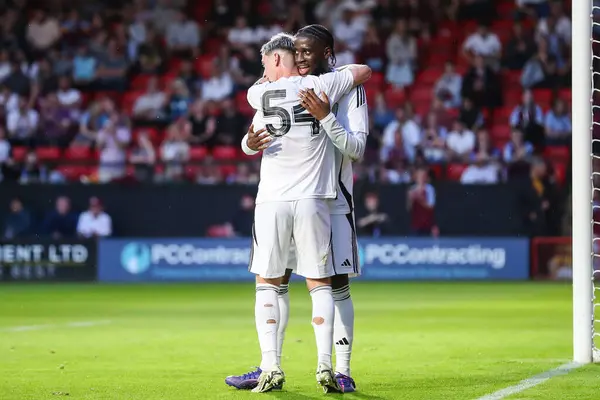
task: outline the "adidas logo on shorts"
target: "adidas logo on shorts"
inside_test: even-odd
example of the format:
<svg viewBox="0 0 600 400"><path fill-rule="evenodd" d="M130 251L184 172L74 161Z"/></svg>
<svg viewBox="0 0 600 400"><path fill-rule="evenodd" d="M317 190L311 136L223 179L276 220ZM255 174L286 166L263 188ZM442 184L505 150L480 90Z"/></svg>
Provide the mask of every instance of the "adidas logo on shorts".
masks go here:
<svg viewBox="0 0 600 400"><path fill-rule="evenodd" d="M351 267L352 265L348 259L346 259L341 265L341 266L346 267Z"/></svg>

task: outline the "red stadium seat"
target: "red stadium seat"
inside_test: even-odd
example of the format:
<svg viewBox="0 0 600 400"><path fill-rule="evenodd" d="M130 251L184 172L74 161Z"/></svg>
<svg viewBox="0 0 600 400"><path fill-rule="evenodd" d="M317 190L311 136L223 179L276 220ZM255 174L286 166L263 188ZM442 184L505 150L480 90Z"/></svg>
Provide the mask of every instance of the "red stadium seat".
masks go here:
<svg viewBox="0 0 600 400"><path fill-rule="evenodd" d="M565 184L567 177L567 167L566 163L562 162L552 162L552 167L554 171L554 176L557 182L561 186Z"/></svg>
<svg viewBox="0 0 600 400"><path fill-rule="evenodd" d="M202 146L192 146L190 150L190 158L192 161L196 161L204 159L208 154L208 150L206 147Z"/></svg>
<svg viewBox="0 0 600 400"><path fill-rule="evenodd" d="M419 85L424 85L433 86L439 78L440 78L444 71L442 67L433 67L425 70L418 76L417 81Z"/></svg>
<svg viewBox="0 0 600 400"><path fill-rule="evenodd" d="M89 161L92 155L92 151L89 147L81 146L75 146L66 149L64 154L65 158L72 160L83 161Z"/></svg>
<svg viewBox="0 0 600 400"><path fill-rule="evenodd" d="M413 103L431 103L433 95L433 87L429 85L420 85L422 86L417 86L412 89L410 94L410 98Z"/></svg>
<svg viewBox="0 0 600 400"><path fill-rule="evenodd" d="M572 102L572 92L570 88L566 89L561 89L559 93L559 98L560 98L565 101L569 106Z"/></svg>
<svg viewBox="0 0 600 400"><path fill-rule="evenodd" d="M223 177L225 177L225 178L235 173L237 169L237 167L236 165L228 164L224 164L226 165L221 165L220 164L219 169Z"/></svg>
<svg viewBox="0 0 600 400"><path fill-rule="evenodd" d="M512 112L512 108L508 107L505 107L494 110L493 117L493 121L494 125L503 125L508 126L509 124L510 116Z"/></svg>
<svg viewBox="0 0 600 400"><path fill-rule="evenodd" d="M130 88L133 90L144 90L147 88L148 82L154 75L148 74L140 74L135 77L131 82L131 84Z"/></svg>
<svg viewBox="0 0 600 400"><path fill-rule="evenodd" d="M393 89L388 89L385 93L385 100L389 108L393 109L398 108L402 106L406 100L406 94L405 90L401 89L395 89L391 88Z"/></svg>
<svg viewBox="0 0 600 400"><path fill-rule="evenodd" d="M506 125L494 125L492 128L491 133L491 137L496 140L509 140L511 135L511 127Z"/></svg>
<svg viewBox="0 0 600 400"><path fill-rule="evenodd" d="M239 112L244 115L248 117L252 117L254 115L255 111L249 104L247 100L247 93L248 92L244 91L243 92L239 92L237 93L235 98L236 106Z"/></svg>
<svg viewBox="0 0 600 400"><path fill-rule="evenodd" d="M20 162L24 159L26 154L27 154L28 150L26 147L19 146L17 147L13 147L12 150L12 155L15 160Z"/></svg>
<svg viewBox="0 0 600 400"><path fill-rule="evenodd" d="M57 169L60 173L64 175L67 180L72 181L77 181L83 176L91 176L94 170L94 167L82 165L60 165Z"/></svg>
<svg viewBox="0 0 600 400"><path fill-rule="evenodd" d="M237 155L237 147L231 146L218 146L213 149L212 154L215 160L229 160L236 159Z"/></svg>
<svg viewBox="0 0 600 400"><path fill-rule="evenodd" d="M553 95L552 90L548 89L536 89L532 92L536 103L545 111L551 108L552 103L553 99Z"/></svg>
<svg viewBox="0 0 600 400"><path fill-rule="evenodd" d="M59 148L55 147L40 147L36 149L36 154L39 160L44 161L54 161L58 160L61 156L61 152Z"/></svg>
<svg viewBox="0 0 600 400"><path fill-rule="evenodd" d="M448 180L456 181L460 181L462 174L467 167L467 165L461 164L451 164L447 166L446 172L446 176Z"/></svg>
<svg viewBox="0 0 600 400"><path fill-rule="evenodd" d="M204 55L196 58L195 65L196 69L200 74L203 78L207 79L212 75L212 71L214 59L214 56L210 55Z"/></svg>
<svg viewBox="0 0 600 400"><path fill-rule="evenodd" d="M567 146L546 146L544 150L544 156L550 160L557 161L568 162L570 158L570 148Z"/></svg>
<svg viewBox="0 0 600 400"><path fill-rule="evenodd" d="M122 104L121 105L124 110L129 113L133 113L133 108L138 97L142 96L144 92L145 91L139 91L135 90L137 91L132 91L126 92L123 96Z"/></svg>
<svg viewBox="0 0 600 400"><path fill-rule="evenodd" d="M522 99L522 89L520 88L509 88L504 91L504 103L509 106L513 107L521 103Z"/></svg>
<svg viewBox="0 0 600 400"><path fill-rule="evenodd" d="M521 85L521 71L514 71L508 70L503 73L503 82L506 88L513 88L511 87L519 88Z"/></svg>
<svg viewBox="0 0 600 400"><path fill-rule="evenodd" d="M142 128L137 128L133 130L132 135L132 142L135 142L140 132L145 131L148 135L149 137L151 142L155 145L159 145L162 141L164 135L158 129L150 127L144 127Z"/></svg>

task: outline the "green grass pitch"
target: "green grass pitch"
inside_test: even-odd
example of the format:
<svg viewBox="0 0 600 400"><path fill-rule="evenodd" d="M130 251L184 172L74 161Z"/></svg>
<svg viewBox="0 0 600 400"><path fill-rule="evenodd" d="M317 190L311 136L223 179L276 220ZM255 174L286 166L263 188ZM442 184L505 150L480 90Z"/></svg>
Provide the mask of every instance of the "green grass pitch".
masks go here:
<svg viewBox="0 0 600 400"><path fill-rule="evenodd" d="M0 400L85 399L154 400L221 399L250 399L261 395L233 390L223 383L225 375L244 372L258 363L259 353L253 321L253 284L147 285L56 284L52 285L0 285ZM351 289L357 313L353 370L360 392L343 396L352 399L472 400L568 362L571 356L571 287L565 284L519 283L372 283L356 282ZM310 317L310 299L302 283L290 287L292 310L282 366L288 378L284 391L262 395L268 398L313 399L342 396L323 394L314 382L315 349ZM509 399L600 400L600 366L587 366L515 395Z"/></svg>

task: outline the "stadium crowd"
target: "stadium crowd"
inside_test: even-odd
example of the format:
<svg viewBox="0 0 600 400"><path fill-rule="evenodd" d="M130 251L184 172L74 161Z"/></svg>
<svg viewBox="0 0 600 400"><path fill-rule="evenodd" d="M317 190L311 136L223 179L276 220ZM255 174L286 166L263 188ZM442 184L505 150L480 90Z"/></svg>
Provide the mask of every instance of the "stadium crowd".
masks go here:
<svg viewBox="0 0 600 400"><path fill-rule="evenodd" d="M368 64L375 73L365 87L371 112L371 127L366 157L356 168L356 178L371 182L400 183L411 182L414 168L427 167L435 179L459 180L466 184L489 184L527 175L531 158L544 157L556 182L564 183L570 158L570 48L571 22L567 12L570 2L559 0L304 0L291 3L283 0L200 1L172 0L95 1L63 0L46 1L6 0L0 18L0 163L2 180L23 182L191 181L200 184L230 183L249 184L257 183L259 160L242 155L238 147L253 114L246 101L246 90L262 74L259 46L276 32L296 30L309 22L327 25L336 37L337 66L356 62Z"/></svg>

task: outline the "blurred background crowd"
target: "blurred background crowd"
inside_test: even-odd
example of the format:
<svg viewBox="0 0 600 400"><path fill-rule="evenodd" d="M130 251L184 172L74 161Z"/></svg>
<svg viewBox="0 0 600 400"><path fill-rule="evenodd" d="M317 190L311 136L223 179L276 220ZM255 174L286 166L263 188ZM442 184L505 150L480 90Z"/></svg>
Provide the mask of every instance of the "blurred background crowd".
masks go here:
<svg viewBox="0 0 600 400"><path fill-rule="evenodd" d="M246 103L246 90L262 73L258 47L272 35L282 30L292 32L309 23L321 23L329 27L336 37L337 65L366 62L375 72L366 87L371 114L371 127L366 158L356 169L357 179L391 183L410 183L413 167L429 166L432 178L458 180L466 184L494 183L528 174L528 161L537 156L547 159L550 175L560 184L565 180L570 154L568 145L571 134L570 97L571 62L570 57L571 25L567 0L341 0L305 1L218 0L201 2L180 0L93 1L63 0L45 1L5 0L0 21L0 162L3 181L42 182L135 180L142 181L192 181L201 184L258 182L258 160L242 157L238 144L246 131L252 111Z"/></svg>

